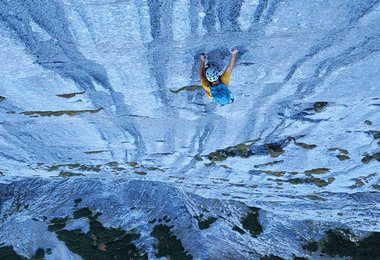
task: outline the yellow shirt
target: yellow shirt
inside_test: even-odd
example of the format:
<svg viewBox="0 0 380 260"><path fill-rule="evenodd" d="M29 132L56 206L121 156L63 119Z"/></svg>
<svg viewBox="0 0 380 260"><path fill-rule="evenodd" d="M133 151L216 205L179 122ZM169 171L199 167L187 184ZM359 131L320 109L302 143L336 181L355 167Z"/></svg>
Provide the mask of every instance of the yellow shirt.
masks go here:
<svg viewBox="0 0 380 260"><path fill-rule="evenodd" d="M212 99L210 87L210 83L207 80L205 76L202 76L201 79L201 85L205 91L208 98L211 99ZM229 72L225 71L220 77L220 81L228 87L231 74Z"/></svg>

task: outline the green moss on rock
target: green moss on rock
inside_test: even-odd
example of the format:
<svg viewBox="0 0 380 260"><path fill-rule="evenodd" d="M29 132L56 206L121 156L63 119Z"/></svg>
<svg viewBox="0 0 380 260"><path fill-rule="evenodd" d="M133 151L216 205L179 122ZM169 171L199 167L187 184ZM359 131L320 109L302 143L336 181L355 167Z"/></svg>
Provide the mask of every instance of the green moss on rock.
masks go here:
<svg viewBox="0 0 380 260"><path fill-rule="evenodd" d="M217 219L218 218L210 217L206 219L203 219L202 216L197 216L196 218L198 222L198 225L201 230L208 229L212 223L214 223Z"/></svg>
<svg viewBox="0 0 380 260"><path fill-rule="evenodd" d="M156 250L156 257L165 257L172 260L189 260L193 258L190 254L186 252L181 242L177 237L173 235L171 231L171 227L161 224L154 226L152 233L151 231L151 235L155 238L157 243L153 245Z"/></svg>
<svg viewBox="0 0 380 260"><path fill-rule="evenodd" d="M284 151L281 146L280 144L276 143L272 143L268 144L265 144L264 146L267 151L270 155L272 157L277 157L284 153Z"/></svg>
<svg viewBox="0 0 380 260"><path fill-rule="evenodd" d="M142 175L147 175L147 173L143 171L135 171L135 174Z"/></svg>
<svg viewBox="0 0 380 260"><path fill-rule="evenodd" d="M349 238L353 235L347 230L342 230L338 229L336 230L330 230L326 233L326 237L320 242L321 248L321 252L328 255L332 257L352 257L353 260L358 260L379 259L380 253L380 233L376 232L371 234L367 237L361 240L357 241L353 241Z"/></svg>
<svg viewBox="0 0 380 260"><path fill-rule="evenodd" d="M263 231L263 229L259 222L258 217L259 219L259 209L254 207L249 207L249 211L247 215L241 220L242 226L245 230L248 230L252 237L256 237L260 235Z"/></svg>
<svg viewBox="0 0 380 260"><path fill-rule="evenodd" d="M146 254L141 253L132 242L140 237L140 234L134 231L127 232L122 229L104 227L97 219L100 214L95 214L87 208L77 210L74 214L74 217L88 217L90 229L88 233L82 233L80 229L68 231L63 229L68 218L58 219L52 220L48 230L54 231L57 235L58 239L64 242L71 251L79 255L84 259L92 259L96 260L107 259L148 259Z"/></svg>
<svg viewBox="0 0 380 260"><path fill-rule="evenodd" d="M368 164L373 158L373 157L367 154L365 154L361 161L363 162L361 163Z"/></svg>
<svg viewBox="0 0 380 260"><path fill-rule="evenodd" d="M348 231L344 230L330 230L326 233L326 237L321 242L321 252L330 256L338 256L342 257L347 256L351 256L355 253L356 249L356 245L355 242L350 241L348 237L349 233Z"/></svg>
<svg viewBox="0 0 380 260"><path fill-rule="evenodd" d="M304 171L304 174L308 175L315 174L324 174L328 172L329 172L330 169L326 168L317 168L313 169Z"/></svg>
<svg viewBox="0 0 380 260"><path fill-rule="evenodd" d="M235 146L231 146L224 149L218 149L218 150L207 155L207 157L210 161L215 162L226 160L228 158L237 156L243 158L247 158L253 155L253 153L250 148L253 144L257 142L259 139L255 139L257 140L253 140L243 143L239 144Z"/></svg>
<svg viewBox="0 0 380 260"><path fill-rule="evenodd" d="M74 202L75 205L73 206L77 207L82 200L81 198L77 198L79 199L75 199Z"/></svg>
<svg viewBox="0 0 380 260"><path fill-rule="evenodd" d="M25 260L28 258L19 255L14 251L13 246L2 246L4 247L0 247L0 259L9 260Z"/></svg>
<svg viewBox="0 0 380 260"><path fill-rule="evenodd" d="M317 102L313 104L313 110L317 113L319 113L323 111L324 109L328 104L328 102Z"/></svg>
<svg viewBox="0 0 380 260"><path fill-rule="evenodd" d="M33 117L38 116L63 116L61 115L75 116L79 114L86 113L96 113L103 109L101 108L97 108L99 109L91 110L72 110L54 111L29 111L21 112L21 114L22 114Z"/></svg>
<svg viewBox="0 0 380 260"><path fill-rule="evenodd" d="M298 142L294 141L294 143L298 146L302 147L304 149L313 149L317 147L317 145L313 144L305 144L307 143Z"/></svg>
<svg viewBox="0 0 380 260"><path fill-rule="evenodd" d="M67 169L71 170L75 169L79 171L89 171L100 172L101 170L102 165L98 164L99 165L84 165L77 163L73 163L69 164L55 164L48 166L47 165L47 170L50 171L57 171L63 169Z"/></svg>
<svg viewBox="0 0 380 260"><path fill-rule="evenodd" d="M57 94L56 96L68 99L76 96L77 95L83 94L85 93L83 90L82 92L78 92L63 94Z"/></svg>
<svg viewBox="0 0 380 260"><path fill-rule="evenodd" d="M358 178L359 179L352 179L350 180L355 180L355 184L350 186L351 190L352 189L364 186L365 184L362 180Z"/></svg>
<svg viewBox="0 0 380 260"><path fill-rule="evenodd" d="M61 177L65 177L65 178L77 176L84 176L84 174L71 172L65 171L61 171L58 176Z"/></svg>
<svg viewBox="0 0 380 260"><path fill-rule="evenodd" d="M335 179L336 178L331 177L326 181L322 179L313 177L313 176L308 177L310 178L295 178L287 180L289 183L297 185L298 184L310 184L310 183L314 184L319 187L324 187L332 183Z"/></svg>
<svg viewBox="0 0 380 260"><path fill-rule="evenodd" d="M45 258L45 253L44 249L40 248L39 247L35 253L35 255L30 259L33 260L44 260Z"/></svg>
<svg viewBox="0 0 380 260"><path fill-rule="evenodd" d="M310 241L312 242L308 242L307 244L302 245L302 249L310 252L316 252L318 249L318 242L314 241Z"/></svg>
<svg viewBox="0 0 380 260"><path fill-rule="evenodd" d="M380 162L380 152L376 153L375 153L371 155L367 154L365 154L361 161L365 164L368 164L370 161L375 160L379 162Z"/></svg>
<svg viewBox="0 0 380 260"><path fill-rule="evenodd" d="M286 260L278 256L276 256L272 254L270 255L268 255L260 257L260 260Z"/></svg>
<svg viewBox="0 0 380 260"><path fill-rule="evenodd" d="M281 160L277 161L274 161L262 164L256 165L254 165L254 168L258 168L267 166L271 166L285 162L283 161L285 160Z"/></svg>
<svg viewBox="0 0 380 260"><path fill-rule="evenodd" d="M287 172L282 171L262 171L263 173L278 177L284 176L283 175Z"/></svg>
<svg viewBox="0 0 380 260"><path fill-rule="evenodd" d="M65 227L67 222L70 219L67 217L63 218L55 218L51 220L49 225L48 226L48 230L53 232L54 231L60 230L64 228Z"/></svg>
<svg viewBox="0 0 380 260"><path fill-rule="evenodd" d="M337 155L336 157L341 161L350 159L350 157L346 155Z"/></svg>
<svg viewBox="0 0 380 260"><path fill-rule="evenodd" d="M88 208L83 208L76 210L73 215L75 220L83 217L89 218L92 217L92 211Z"/></svg>

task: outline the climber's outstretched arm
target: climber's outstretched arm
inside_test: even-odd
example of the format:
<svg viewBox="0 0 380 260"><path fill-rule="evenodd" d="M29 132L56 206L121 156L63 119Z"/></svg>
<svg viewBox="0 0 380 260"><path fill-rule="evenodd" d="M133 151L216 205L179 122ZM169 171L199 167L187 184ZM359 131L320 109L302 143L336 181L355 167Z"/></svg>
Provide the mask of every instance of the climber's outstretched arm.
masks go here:
<svg viewBox="0 0 380 260"><path fill-rule="evenodd" d="M207 59L207 56L203 54L200 57L199 73L199 78L202 79L202 77L205 77L205 63Z"/></svg>
<svg viewBox="0 0 380 260"><path fill-rule="evenodd" d="M232 48L231 50L230 48L231 57L228 65L226 69L227 72L232 73L233 68L235 63L238 50L237 48Z"/></svg>

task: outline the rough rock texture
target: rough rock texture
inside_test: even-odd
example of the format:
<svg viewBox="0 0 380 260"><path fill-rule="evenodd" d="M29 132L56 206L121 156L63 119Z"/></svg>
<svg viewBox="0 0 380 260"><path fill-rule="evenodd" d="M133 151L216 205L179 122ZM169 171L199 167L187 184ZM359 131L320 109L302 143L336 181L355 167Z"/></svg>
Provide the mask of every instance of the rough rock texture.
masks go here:
<svg viewBox="0 0 380 260"><path fill-rule="evenodd" d="M157 234L171 242L172 248L181 251L179 258L208 259L255 259L274 256L285 258L346 256L361 259L361 251L347 242L343 253L325 249L331 234L342 234L361 245L375 238L380 230L379 190L380 186L380 94L379 90L380 72L380 0L330 0L326 1L260 0L216 1L174 0L113 1L82 0L0 0L0 163L0 254L40 257L42 248L47 259L80 259L61 234L80 231L95 250L110 253L129 237L120 230L134 233L130 249L142 258L177 257L158 244ZM229 84L236 102L224 107L218 107L207 99L199 85L197 72L200 53L207 53L210 61L223 70L229 59L228 47L239 47L238 59ZM73 213L87 207L91 213L76 221ZM100 231L113 235L110 240L94 239ZM55 231L48 230L55 217L60 228ZM316 251L304 250L306 242L311 244Z"/></svg>

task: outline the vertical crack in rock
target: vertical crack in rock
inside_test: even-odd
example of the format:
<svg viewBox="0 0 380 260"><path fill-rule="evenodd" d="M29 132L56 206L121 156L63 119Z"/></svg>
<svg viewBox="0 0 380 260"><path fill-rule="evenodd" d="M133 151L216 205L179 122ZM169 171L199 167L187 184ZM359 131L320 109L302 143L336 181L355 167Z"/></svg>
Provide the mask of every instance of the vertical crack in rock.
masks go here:
<svg viewBox="0 0 380 260"><path fill-rule="evenodd" d="M217 22L216 15L216 8L217 0L201 0L201 4L203 8L206 15L205 16L203 19L202 23L204 27L207 31L207 33L212 33L217 31L216 28L216 20Z"/></svg>
<svg viewBox="0 0 380 260"><path fill-rule="evenodd" d="M330 47L337 41L341 41L343 37L347 34L347 32L353 28L354 26L361 18L370 13L376 8L380 1L378 0L370 0L366 4L358 3L355 7L358 9L352 8L356 11L352 11L353 15L349 21L348 21L347 25L342 28L333 31L327 34L318 44L311 47L309 53L304 56L296 61L291 67L288 74L284 79L284 83L285 82L289 81L293 76L297 69L304 64L304 63L312 58L319 53L326 49Z"/></svg>
<svg viewBox="0 0 380 260"><path fill-rule="evenodd" d="M238 21L238 17L239 17L243 1L244 0L239 0L237 1L222 1L219 3L219 7L217 9L218 13L218 17L220 24L221 28L220 33L223 33L223 31L235 32L241 32Z"/></svg>
<svg viewBox="0 0 380 260"><path fill-rule="evenodd" d="M72 79L78 86L86 91L95 106L103 108L106 113L110 115L115 114L110 107L116 105L116 114L124 114L128 109L124 101L123 95L114 91L109 82L106 70L99 64L85 58L76 46L75 41L69 29L69 25L61 5L55 1L49 1L43 0L39 1L28 0L24 1L13 1L6 4L0 2L0 19L11 28L19 40L24 43L27 51L36 58L36 62L45 68L53 71L63 77ZM133 153L137 158L145 155L145 145L138 130L134 125L132 121L118 121L114 120L113 123L120 129L132 135L135 139L134 143L137 148L137 152ZM43 40L32 29L30 24L33 20L36 23L49 34L50 40ZM94 81L98 83L110 92L110 96L105 97L104 93L95 90ZM116 140L109 140L112 142Z"/></svg>

